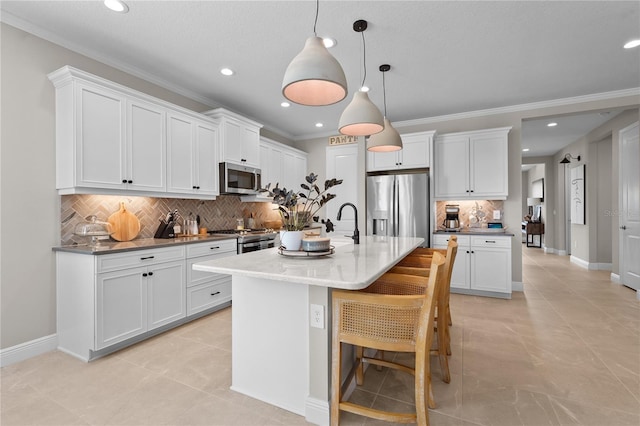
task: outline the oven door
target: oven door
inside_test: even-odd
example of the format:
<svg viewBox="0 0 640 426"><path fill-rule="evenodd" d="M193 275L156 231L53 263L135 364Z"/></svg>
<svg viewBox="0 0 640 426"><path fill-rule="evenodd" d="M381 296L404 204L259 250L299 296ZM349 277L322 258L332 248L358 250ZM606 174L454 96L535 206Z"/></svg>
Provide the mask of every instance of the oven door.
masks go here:
<svg viewBox="0 0 640 426"><path fill-rule="evenodd" d="M243 243L238 243L238 250L239 254L271 248L275 247L274 240L265 240L263 241L258 241Z"/></svg>
<svg viewBox="0 0 640 426"><path fill-rule="evenodd" d="M219 165L220 173L220 190L221 194L256 194L261 187L261 170L256 168L226 162Z"/></svg>

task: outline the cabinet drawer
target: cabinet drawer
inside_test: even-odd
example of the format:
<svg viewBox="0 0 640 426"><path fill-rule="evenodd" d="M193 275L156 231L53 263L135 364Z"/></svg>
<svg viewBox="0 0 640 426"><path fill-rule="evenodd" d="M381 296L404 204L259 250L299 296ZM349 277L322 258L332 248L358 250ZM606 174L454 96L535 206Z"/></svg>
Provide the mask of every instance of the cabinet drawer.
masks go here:
<svg viewBox="0 0 640 426"><path fill-rule="evenodd" d="M159 249L145 250L105 255L97 256L97 272L105 272L155 264L178 260L184 260L185 252L184 246L179 246Z"/></svg>
<svg viewBox="0 0 640 426"><path fill-rule="evenodd" d="M436 234L433 238L433 242L434 248L445 248L448 244L449 240L452 235L457 236L458 246L461 247L469 245L469 236L460 235L454 234Z"/></svg>
<svg viewBox="0 0 640 426"><path fill-rule="evenodd" d="M231 275L194 270L193 269L193 264L231 256L236 256L235 252L220 253L188 259L186 260L187 273L187 287L191 287L214 279L227 278Z"/></svg>
<svg viewBox="0 0 640 426"><path fill-rule="evenodd" d="M510 237L503 237L481 236L474 236L471 241L471 245L475 247L491 247L506 248L510 248L511 244Z"/></svg>
<svg viewBox="0 0 640 426"><path fill-rule="evenodd" d="M189 316L202 311L216 306L231 300L232 293L231 292L231 277L210 282L193 287L187 289L187 316Z"/></svg>
<svg viewBox="0 0 640 426"><path fill-rule="evenodd" d="M221 253L231 253L235 255L237 252L237 239L229 239L227 240L220 240L197 244L190 244L186 246L186 257L189 258Z"/></svg>

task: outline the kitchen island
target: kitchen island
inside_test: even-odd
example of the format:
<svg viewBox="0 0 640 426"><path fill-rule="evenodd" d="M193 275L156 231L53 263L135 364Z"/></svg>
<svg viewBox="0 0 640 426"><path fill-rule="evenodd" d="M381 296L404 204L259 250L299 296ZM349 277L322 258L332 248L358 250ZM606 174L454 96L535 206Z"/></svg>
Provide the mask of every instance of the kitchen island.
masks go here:
<svg viewBox="0 0 640 426"><path fill-rule="evenodd" d="M275 248L245 254L241 256L193 264L195 270L232 275L232 389L236 391L304 416L308 422L322 425L329 424L331 329L331 288L358 290L365 288L422 243L423 238L381 237L361 237L359 246L349 240L332 240L336 252L329 256L312 258L283 256Z"/></svg>

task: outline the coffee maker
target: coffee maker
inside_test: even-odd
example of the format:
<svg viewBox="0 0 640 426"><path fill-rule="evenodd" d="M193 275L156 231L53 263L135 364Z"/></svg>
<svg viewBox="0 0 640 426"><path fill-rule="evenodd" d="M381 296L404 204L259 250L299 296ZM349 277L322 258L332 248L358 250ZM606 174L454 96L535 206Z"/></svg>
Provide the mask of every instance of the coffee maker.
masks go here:
<svg viewBox="0 0 640 426"><path fill-rule="evenodd" d="M459 231L460 227L459 220L459 209L460 211L459 205L454 205L446 204L445 209L446 216L444 222L444 226L446 231Z"/></svg>

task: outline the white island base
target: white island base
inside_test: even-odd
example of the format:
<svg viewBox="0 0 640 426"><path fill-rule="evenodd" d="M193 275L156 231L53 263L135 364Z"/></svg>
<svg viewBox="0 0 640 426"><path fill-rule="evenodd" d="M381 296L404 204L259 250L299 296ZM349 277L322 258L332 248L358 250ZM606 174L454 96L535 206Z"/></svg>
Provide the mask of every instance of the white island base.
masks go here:
<svg viewBox="0 0 640 426"><path fill-rule="evenodd" d="M276 248L254 252L235 257L194 264L195 270L232 274L232 389L244 394L303 416L312 424L329 425L331 342L330 293L332 288L358 290L366 287L424 241L420 238L364 237L359 245L350 243L337 246L333 255L321 258L290 258L279 255ZM311 327L310 305L320 305L322 314L321 328Z"/></svg>

